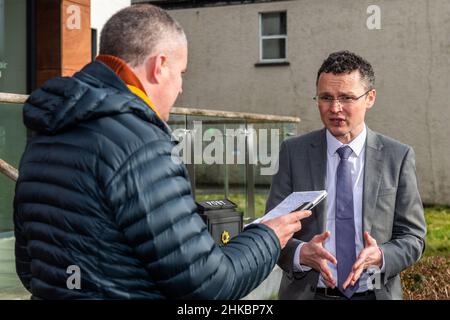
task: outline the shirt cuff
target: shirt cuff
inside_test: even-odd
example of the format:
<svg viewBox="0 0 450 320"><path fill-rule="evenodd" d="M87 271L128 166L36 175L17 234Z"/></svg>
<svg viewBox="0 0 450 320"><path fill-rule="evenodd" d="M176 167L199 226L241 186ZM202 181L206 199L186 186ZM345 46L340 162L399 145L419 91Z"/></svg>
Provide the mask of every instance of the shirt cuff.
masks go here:
<svg viewBox="0 0 450 320"><path fill-rule="evenodd" d="M380 248L378 249L381 251L382 257L382 266L380 271L381 273L385 273L385 259L383 250Z"/></svg>
<svg viewBox="0 0 450 320"><path fill-rule="evenodd" d="M306 272L311 270L313 268L303 265L301 265L300 256L301 249L305 243L306 242L301 242L296 249L294 256L293 267L293 271L296 272Z"/></svg>

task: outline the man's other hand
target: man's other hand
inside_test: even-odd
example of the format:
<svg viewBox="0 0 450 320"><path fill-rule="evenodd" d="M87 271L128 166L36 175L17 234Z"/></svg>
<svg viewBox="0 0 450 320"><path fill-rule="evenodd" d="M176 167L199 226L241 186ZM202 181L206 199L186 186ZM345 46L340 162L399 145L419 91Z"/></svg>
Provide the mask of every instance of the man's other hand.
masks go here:
<svg viewBox="0 0 450 320"><path fill-rule="evenodd" d="M353 287L359 279L361 275L364 270L371 266L376 266L380 268L382 267L383 261L381 249L379 248L375 239L370 236L368 232L364 232L365 243L365 247L360 253L356 261L353 266L352 270L343 285L344 290L351 284Z"/></svg>
<svg viewBox="0 0 450 320"><path fill-rule="evenodd" d="M310 241L304 244L300 251L300 260L302 265L308 266L314 269L319 272L322 276L327 287L335 288L336 282L332 275L327 263L330 262L335 265L337 264L336 258L323 247L323 242L330 237L331 233L327 231L322 234L317 235L313 237Z"/></svg>
<svg viewBox="0 0 450 320"><path fill-rule="evenodd" d="M262 222L261 223L266 225L274 231L278 238L282 249L284 248L288 241L292 237L294 233L298 232L301 228L301 224L300 220L308 217L311 215L311 211L305 210L307 211L297 211L275 218Z"/></svg>

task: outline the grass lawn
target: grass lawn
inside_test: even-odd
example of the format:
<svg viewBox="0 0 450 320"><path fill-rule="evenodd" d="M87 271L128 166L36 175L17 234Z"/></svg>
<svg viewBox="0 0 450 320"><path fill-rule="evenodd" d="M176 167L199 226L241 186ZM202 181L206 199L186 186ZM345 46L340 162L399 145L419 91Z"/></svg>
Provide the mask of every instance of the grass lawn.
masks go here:
<svg viewBox="0 0 450 320"><path fill-rule="evenodd" d="M427 226L427 232L426 248L424 256L419 262L401 273L402 285L404 289L404 298L410 300L450 300L450 207L428 207L424 209Z"/></svg>
<svg viewBox="0 0 450 320"><path fill-rule="evenodd" d="M428 230L426 246L425 256L450 256L450 207L429 207L425 209L425 216Z"/></svg>

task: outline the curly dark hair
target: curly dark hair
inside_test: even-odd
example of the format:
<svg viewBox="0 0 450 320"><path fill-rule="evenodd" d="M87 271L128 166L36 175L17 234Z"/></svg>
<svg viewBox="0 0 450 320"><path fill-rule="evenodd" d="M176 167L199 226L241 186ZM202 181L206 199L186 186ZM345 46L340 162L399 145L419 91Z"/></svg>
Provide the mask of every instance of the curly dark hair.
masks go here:
<svg viewBox="0 0 450 320"><path fill-rule="evenodd" d="M330 73L337 74L350 73L356 70L359 70L362 79L366 84L366 89L369 90L374 88L375 82L375 77L373 69L370 63L358 55L347 50L331 53L328 57L322 64L317 74L316 85L317 87L319 78L321 73Z"/></svg>

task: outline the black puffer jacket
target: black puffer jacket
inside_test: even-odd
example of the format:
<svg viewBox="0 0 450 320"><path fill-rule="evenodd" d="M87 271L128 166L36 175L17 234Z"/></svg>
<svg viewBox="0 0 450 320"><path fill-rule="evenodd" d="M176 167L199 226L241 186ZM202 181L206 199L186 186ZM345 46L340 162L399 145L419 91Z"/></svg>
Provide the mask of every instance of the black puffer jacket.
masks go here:
<svg viewBox="0 0 450 320"><path fill-rule="evenodd" d="M235 238L223 249L215 245L196 209L185 167L171 161L171 152L174 145L168 128L142 100L130 92L121 79L99 61L88 65L73 77L52 79L30 96L24 107L24 124L36 133L29 141L21 161L14 203L17 273L25 286L36 298L53 299L89 298L109 299L164 298L237 299L249 293L269 274L278 259L280 248L278 240L271 229L263 225L252 226ZM69 289L67 284L77 285L69 266L80 267L81 289Z"/></svg>

